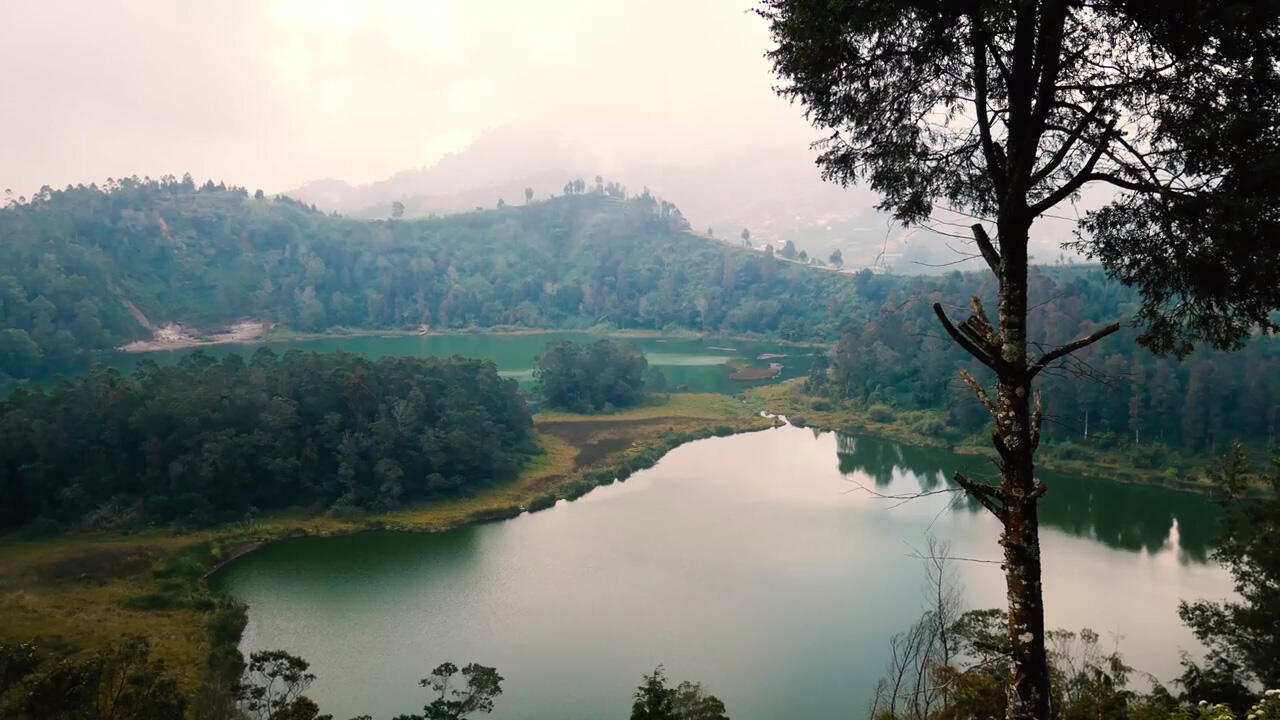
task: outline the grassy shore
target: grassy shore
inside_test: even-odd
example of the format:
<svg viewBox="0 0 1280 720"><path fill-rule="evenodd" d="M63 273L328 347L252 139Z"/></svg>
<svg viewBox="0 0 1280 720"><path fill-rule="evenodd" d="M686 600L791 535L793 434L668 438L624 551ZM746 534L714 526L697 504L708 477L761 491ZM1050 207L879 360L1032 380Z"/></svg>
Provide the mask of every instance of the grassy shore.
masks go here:
<svg viewBox="0 0 1280 720"><path fill-rule="evenodd" d="M936 411L893 411L882 407L865 409L803 394L802 379L753 388L737 397L718 394L654 395L638 407L608 414L541 413L535 417L535 433L543 449L514 481L468 497L408 507L391 513L344 517L301 510L197 532L154 530L129 534L70 533L42 539L0 539L0 642L40 638L43 645L71 654L97 649L129 632L149 635L157 656L165 659L187 691L194 692L202 678L210 646L207 624L216 604L205 579L211 570L268 542L288 537L329 536L383 529L435 533L468 524L539 511L650 466L676 446L697 438L770 428L778 422L760 415L764 411L781 414L797 425L875 435L903 444L950 448L961 453L990 453L975 441L952 443L937 431L943 417ZM1038 456L1042 467L1127 481L1174 484L1195 489L1197 481L1137 467L1121 453L1098 453L1075 447L1069 455L1048 445Z"/></svg>
<svg viewBox="0 0 1280 720"><path fill-rule="evenodd" d="M898 410L881 406L863 407L803 393L804 378L799 378L752 389L746 394L752 407L782 414L795 424L830 430L866 434L913 446L945 448L960 454L996 457L994 449L979 437L958 437L946 425L946 412L941 410ZM1214 462L1213 456L1191 455L1166 449L1158 462L1130 449L1107 450L1073 443L1044 444L1037 452L1036 466L1054 471L1121 482L1158 485L1196 492L1206 492L1211 488L1203 469Z"/></svg>
<svg viewBox="0 0 1280 720"><path fill-rule="evenodd" d="M0 643L38 638L43 646L71 655L103 647L130 632L149 636L156 656L164 659L188 694L200 687L210 646L206 625L216 604L205 579L209 571L265 543L288 537L341 535L380 529L433 532L543 509L653 464L672 448L696 438L769 428L777 422L760 416L751 403L715 393L654 396L638 407L605 415L582 415L549 411L535 417L535 432L544 452L531 461L517 480L469 497L408 507L386 514L339 518L326 513L294 511L213 529L190 532L155 530L126 534L74 532L40 539L0 539Z"/></svg>

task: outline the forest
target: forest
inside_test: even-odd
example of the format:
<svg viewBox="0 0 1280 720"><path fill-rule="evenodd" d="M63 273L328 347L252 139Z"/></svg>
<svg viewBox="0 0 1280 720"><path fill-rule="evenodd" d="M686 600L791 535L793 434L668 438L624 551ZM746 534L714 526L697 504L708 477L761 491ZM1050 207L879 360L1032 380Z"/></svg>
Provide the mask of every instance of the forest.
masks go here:
<svg viewBox="0 0 1280 720"><path fill-rule="evenodd" d="M162 523L196 526L251 517L256 512L291 507L309 507L338 514L395 508L408 501L458 496L513 478L537 448L530 436L531 416L514 380L500 378L492 361L460 358L384 358L375 362L355 354L287 352L281 356L262 348L246 360L235 353L217 361L197 351L170 368L144 362L131 378L105 368L60 383L51 391L18 389L0 402L0 490L6 499L0 514L0 530L33 524L50 529L69 526L107 528Z"/></svg>
<svg viewBox="0 0 1280 720"><path fill-rule="evenodd" d="M549 407L581 412L607 412L639 402L655 382L646 383L646 377L660 377L656 368L650 368L643 353L633 345L610 339L603 339L589 345L560 341L549 344L536 361L534 374L538 382L540 396Z"/></svg>
<svg viewBox="0 0 1280 720"><path fill-rule="evenodd" d="M1127 328L1076 354L1040 376L1038 386L1044 394L1045 440L1050 443L1081 443L1104 449L1135 448L1151 468L1162 466L1161 447L1176 447L1198 454L1220 454L1232 440L1241 439L1259 448L1276 442L1280 418L1280 342L1265 336L1251 337L1238 351L1228 352L1201 347L1184 359L1154 355L1136 342L1134 329ZM931 305L936 301L958 313L970 313L970 298L976 296L993 306L994 280L987 275L953 273L941 278L905 278L887 294L876 316L868 322L846 326L832 354L831 378L814 378L809 388L837 399L904 409L946 409L948 421L936 431L955 440L986 428L990 418L958 376L963 369L981 382L990 380L991 372L943 334ZM1030 342L1034 347L1052 348L1132 313L1136 299L1133 291L1108 279L1100 269L1049 267L1031 268Z"/></svg>
<svg viewBox="0 0 1280 720"><path fill-rule="evenodd" d="M967 313L973 295L992 305L996 287L988 274L953 272L939 277L830 272L691 234L679 208L646 192L631 196L615 184L567 184L565 196L441 218L369 221L324 214L289 199L172 177L159 180L127 179L40 193L0 210L0 325L0 384L86 369L104 350L150 335L142 320L153 326L175 321L207 329L251 317L294 330L528 327L574 329L601 327L772 335L783 339L834 343L832 384L813 383L810 388L843 400L904 409L946 409L948 423L937 432L957 441L983 428L986 416L956 375L962 368L984 381L990 373L943 336L930 308L932 301ZM1043 375L1047 441L1087 443L1103 449L1138 446L1155 468L1165 445L1207 455L1240 438L1256 446L1275 442L1280 418L1280 347L1272 338L1256 337L1234 354L1201 348L1183 360L1152 355L1134 342L1136 332L1127 328ZM1036 266L1030 272L1032 342L1051 347L1138 311L1138 294L1091 266Z"/></svg>
<svg viewBox="0 0 1280 720"><path fill-rule="evenodd" d="M322 213L286 198L185 179L131 180L42 193L0 211L0 267L0 381L85 370L100 351L150 335L139 319L210 327L252 317L304 332L343 327L398 329L428 327L620 328L766 334L793 340L836 342L832 385L820 390L837 398L906 409L945 407L953 440L982 428L985 416L956 376L961 368L984 380L988 372L940 334L930 303L968 310L971 295L992 303L995 285L986 274L954 272L943 276L895 276L830 272L690 234L678 208L647 193L629 197L612 183L596 191L570 183L568 195L439 219L360 221ZM1143 351L1128 328L1043 376L1048 441L1086 442L1100 447L1165 445L1210 454L1237 437L1256 445L1275 441L1280 415L1280 347L1271 338L1255 338L1234 354L1203 348L1181 361ZM1030 326L1040 347L1052 347L1137 310L1137 294L1090 266L1040 266L1032 268Z"/></svg>
<svg viewBox="0 0 1280 720"><path fill-rule="evenodd" d="M893 281L838 275L693 235L677 207L646 192L629 198L612 186L519 205L434 219L365 221L324 214L292 200L209 183L198 186L189 178L152 181L133 178L42 193L0 211L0 372L16 379L86 367L93 353L150 336L149 327L175 322L207 330L249 317L300 331L322 331L337 326L379 329L498 327L585 329L595 327L702 330L731 333L769 333L792 339L836 339L840 327L874 304L874 287Z"/></svg>

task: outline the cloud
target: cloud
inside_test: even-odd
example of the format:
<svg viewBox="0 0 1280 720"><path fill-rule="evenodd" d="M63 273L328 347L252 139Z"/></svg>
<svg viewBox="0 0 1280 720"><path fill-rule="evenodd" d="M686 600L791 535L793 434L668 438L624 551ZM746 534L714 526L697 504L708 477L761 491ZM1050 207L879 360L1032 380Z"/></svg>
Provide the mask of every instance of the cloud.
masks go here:
<svg viewBox="0 0 1280 720"><path fill-rule="evenodd" d="M62 185L121 175L183 173L278 191L321 176L364 182L431 162L491 129L514 121L559 127L600 156L691 163L760 146L801 148L813 135L794 108L772 95L763 22L748 13L749 1L718 0L618 3L581 0L468 0L456 2L293 0L174 4L157 0L12 3L0 7L0 95L6 99L0 114L0 185L27 195L43 184Z"/></svg>

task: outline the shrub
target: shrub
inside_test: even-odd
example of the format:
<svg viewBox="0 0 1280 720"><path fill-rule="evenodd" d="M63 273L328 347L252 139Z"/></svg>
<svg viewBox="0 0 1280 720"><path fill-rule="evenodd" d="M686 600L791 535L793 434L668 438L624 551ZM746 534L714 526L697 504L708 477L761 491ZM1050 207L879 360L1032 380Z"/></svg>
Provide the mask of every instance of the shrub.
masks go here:
<svg viewBox="0 0 1280 720"><path fill-rule="evenodd" d="M1133 447L1129 453L1135 467L1143 469L1158 469L1168 464L1169 456L1169 451L1166 446L1159 444Z"/></svg>
<svg viewBox="0 0 1280 720"><path fill-rule="evenodd" d="M128 598L122 603L126 609L147 611L171 610L183 607L185 603L175 594L167 592L158 592L154 593L146 593Z"/></svg>
<svg viewBox="0 0 1280 720"><path fill-rule="evenodd" d="M553 507L557 503L559 498L552 494L545 494L534 497L530 500L527 505L528 512L533 513Z"/></svg>
<svg viewBox="0 0 1280 720"><path fill-rule="evenodd" d="M474 512L469 516L469 521L479 523L510 519L520 515L524 510L517 505L478 510Z"/></svg>
<svg viewBox="0 0 1280 720"><path fill-rule="evenodd" d="M867 413L869 418L874 421L880 423L890 423L895 421L897 417L893 409L881 403L875 403L869 407Z"/></svg>
<svg viewBox="0 0 1280 720"><path fill-rule="evenodd" d="M569 500L573 500L586 494L596 487L598 483L592 481L585 477L581 477L565 487L563 494L564 499Z"/></svg>
<svg viewBox="0 0 1280 720"><path fill-rule="evenodd" d="M1067 441L1052 446L1051 456L1064 460L1070 460L1083 459L1088 457L1088 452L1083 448L1069 441Z"/></svg>

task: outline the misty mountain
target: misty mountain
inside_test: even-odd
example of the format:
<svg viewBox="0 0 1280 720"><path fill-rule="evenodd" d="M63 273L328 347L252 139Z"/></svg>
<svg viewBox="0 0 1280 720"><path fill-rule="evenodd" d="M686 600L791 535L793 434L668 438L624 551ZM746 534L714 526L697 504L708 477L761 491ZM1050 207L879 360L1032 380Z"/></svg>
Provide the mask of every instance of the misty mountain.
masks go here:
<svg viewBox="0 0 1280 720"><path fill-rule="evenodd" d="M790 145L763 146L709 160L679 164L614 160L607 153L590 151L567 130L507 124L488 133L461 151L446 155L435 164L398 173L382 181L356 186L337 179L318 180L284 194L325 210L367 219L388 218L394 201L403 202L406 217L447 214L494 207L500 198L507 204L523 204L525 187L533 189L535 199L561 194L566 181L582 178L590 188L596 176L624 185L634 195L646 189L678 206L697 231L736 239L745 227L757 246L768 243L780 248L789 240L811 256L824 259L839 248L847 266L902 273L931 273L954 269L979 269L981 261L964 260L970 218L939 209L929 228L902 228L876 209L878 195L864 187L845 188L823 181L814 161L815 151ZM1032 253L1042 262L1054 262L1061 254L1060 243L1070 238L1074 223L1051 217L1039 224Z"/></svg>

